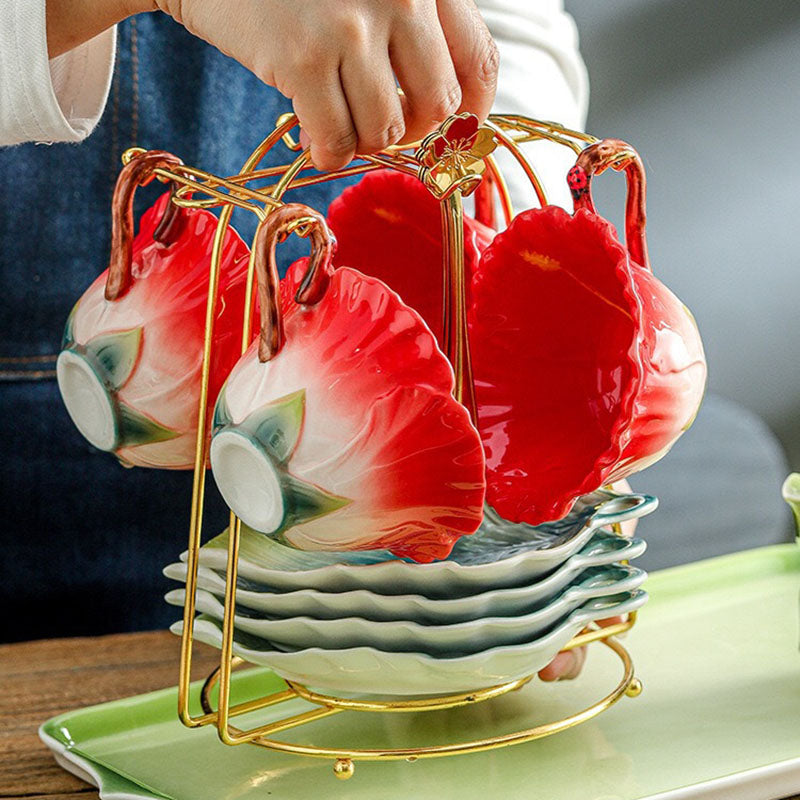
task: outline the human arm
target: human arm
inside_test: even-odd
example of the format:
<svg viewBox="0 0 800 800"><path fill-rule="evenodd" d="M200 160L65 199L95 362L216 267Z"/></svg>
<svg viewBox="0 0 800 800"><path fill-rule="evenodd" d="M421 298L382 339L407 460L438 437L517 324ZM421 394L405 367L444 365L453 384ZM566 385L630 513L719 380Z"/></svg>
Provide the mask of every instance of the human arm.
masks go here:
<svg viewBox="0 0 800 800"><path fill-rule="evenodd" d="M378 4L369 0L306 0L301 6L282 0L96 0L47 0L47 45L51 56L64 57L121 19L140 12L161 10L242 64L291 99L311 143L311 156L317 166L328 169L344 166L356 152L372 152L405 138L419 138L463 106L485 117L494 96L497 63L496 50L472 0L387 0ZM29 47L25 36L16 36L16 49ZM12 97L11 109L16 110L26 98ZM403 98L395 91L395 78L405 92ZM21 137L4 135L0 127L0 141ZM21 9L27 0L9 0ZM44 0L33 0L37 9L44 9ZM40 33L29 38L41 40Z"/></svg>
<svg viewBox="0 0 800 800"><path fill-rule="evenodd" d="M0 145L11 145L29 141L46 142L78 142L85 138L95 126L103 110L108 93L114 56L115 38L113 27L94 36L88 28L80 45L51 59L48 52L45 0L3 0L0 4ZM66 0L52 0L56 6Z"/></svg>

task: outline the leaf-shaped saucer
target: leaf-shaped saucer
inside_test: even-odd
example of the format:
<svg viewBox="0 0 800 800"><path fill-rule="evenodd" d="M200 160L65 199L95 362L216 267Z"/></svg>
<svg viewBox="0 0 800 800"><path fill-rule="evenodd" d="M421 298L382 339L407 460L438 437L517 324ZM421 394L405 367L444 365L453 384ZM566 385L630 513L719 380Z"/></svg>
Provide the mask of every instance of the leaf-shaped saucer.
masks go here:
<svg viewBox="0 0 800 800"><path fill-rule="evenodd" d="M631 540L601 530L596 532L588 543L578 552L573 554L554 571L530 582L510 587L477 589L474 593L448 596L439 590L436 597L425 596L421 594L399 593L396 586L390 586L390 591L386 593L363 587L337 592L335 587L329 587L328 591L303 588L281 594L270 591L261 584L254 583L245 577L241 585L244 590L260 596L259 602L268 604L273 600L287 610L287 615L291 614L291 603L298 603L298 610L304 603L323 604L327 601L347 615L363 616L364 606L370 607L383 619L407 619L428 624L447 624L494 616L510 616L528 613L557 595L589 568L609 565L636 558L646 550L646 543L641 539L635 538ZM600 593L608 594L604 587Z"/></svg>
<svg viewBox="0 0 800 800"><path fill-rule="evenodd" d="M318 619L300 614L279 618L238 605L234 624L238 631L267 639L279 648L306 648L317 646L329 649L338 649L365 646L396 652L420 652L439 657L449 657L456 653L469 654L497 646L515 644L529 640L550 628L578 608L592 601L638 588L647 576L643 570L622 565L588 570L556 597L527 613L511 616L481 617L475 620L445 624L422 624L415 620L375 621L351 614L338 618ZM196 610L222 622L224 611L223 599L207 591L199 590L196 599ZM166 595L167 602L179 606L184 606L186 590L176 589Z"/></svg>
<svg viewBox="0 0 800 800"><path fill-rule="evenodd" d="M384 594L419 594L429 597L450 598L500 587L529 584L537 577L555 570L584 545L598 528L650 514L657 506L656 498L640 494L620 494L606 490L600 490L580 499L563 520L534 527L523 523L507 523L489 511L477 532L458 541L447 559L424 564L398 560L386 551L322 552L301 551L287 546L243 526L240 549L239 573L241 577L278 591L307 588L337 592L365 588ZM225 570L227 562L227 531L200 548L200 564L211 569Z"/></svg>
<svg viewBox="0 0 800 800"><path fill-rule="evenodd" d="M523 643L491 648L478 653L447 658L439 658L416 652L391 652L369 647L361 647L331 650L316 647L290 652L279 651L267 640L237 631L234 635L234 652L248 662L268 666L281 676L312 687L340 692L371 693L389 695L416 695L452 693L492 686L524 677L541 669L585 626L595 620L626 614L641 607L647 600L646 591L636 591L592 601L574 611L562 622L545 634ZM195 619L194 635L199 640L219 648L221 641L220 623L205 616ZM173 633L180 634L184 623L178 622L170 626Z"/></svg>

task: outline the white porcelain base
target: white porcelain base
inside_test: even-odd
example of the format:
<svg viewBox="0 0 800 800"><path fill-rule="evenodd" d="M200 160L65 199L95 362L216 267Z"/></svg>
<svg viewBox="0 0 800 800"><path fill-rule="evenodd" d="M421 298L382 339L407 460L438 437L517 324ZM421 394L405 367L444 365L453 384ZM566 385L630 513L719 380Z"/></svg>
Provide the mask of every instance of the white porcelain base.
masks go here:
<svg viewBox="0 0 800 800"><path fill-rule="evenodd" d="M83 436L95 447L104 451L113 451L116 438L115 416L111 398L104 384L89 362L79 354L66 349L58 356L56 368L58 386L70 417Z"/></svg>
<svg viewBox="0 0 800 800"><path fill-rule="evenodd" d="M225 502L245 524L260 532L271 533L280 527L284 517L284 505L280 482L271 461L259 445L244 433L235 429L221 430L213 437L210 450L210 459L215 480Z"/></svg>

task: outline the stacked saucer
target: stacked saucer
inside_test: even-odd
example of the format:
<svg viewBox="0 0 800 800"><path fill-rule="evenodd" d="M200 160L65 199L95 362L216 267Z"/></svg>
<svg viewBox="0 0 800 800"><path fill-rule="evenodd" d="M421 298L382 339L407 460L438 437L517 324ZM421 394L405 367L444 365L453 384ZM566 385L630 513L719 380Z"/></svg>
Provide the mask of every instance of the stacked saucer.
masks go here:
<svg viewBox="0 0 800 800"><path fill-rule="evenodd" d="M423 564L398 559L386 551L332 552L299 551L242 526L234 627L234 652L251 663L265 665L287 679L326 690L389 695L422 695L469 691L521 678L543 667L588 623L639 609L648 596L639 588L646 575L627 563L645 550L645 541L612 533L610 526L643 516L656 509L656 498L638 494L618 494L603 490L582 497L564 520L537 526L508 523L488 509L479 531L458 541L447 559ZM200 548L195 637L219 647L224 605L227 532ZM186 563L169 564L164 574L178 581L186 580ZM184 604L184 589L169 591L166 600L175 605ZM171 627L178 634L183 623Z"/></svg>

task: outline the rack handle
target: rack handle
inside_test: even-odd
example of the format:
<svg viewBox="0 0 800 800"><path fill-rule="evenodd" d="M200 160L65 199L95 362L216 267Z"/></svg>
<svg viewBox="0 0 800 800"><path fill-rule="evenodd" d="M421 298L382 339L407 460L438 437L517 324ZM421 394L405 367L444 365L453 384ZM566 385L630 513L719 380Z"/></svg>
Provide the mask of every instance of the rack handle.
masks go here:
<svg viewBox="0 0 800 800"><path fill-rule="evenodd" d="M279 353L284 343L284 332L280 306L279 278L275 256L276 245L284 240L293 232L312 241L308 268L295 295L296 302L306 305L313 305L321 300L327 288L333 273L332 259L336 248L336 241L324 218L320 213L305 205L295 203L284 205L271 212L259 225L254 241L253 251L260 309L260 335L258 353L260 362L267 362Z"/></svg>
<svg viewBox="0 0 800 800"><path fill-rule="evenodd" d="M184 164L178 157L165 151L154 150L137 154L121 170L115 186L112 202L112 237L110 261L104 296L111 302L125 295L131 284L132 256L134 232L133 203L136 189L149 183L154 178L154 170ZM177 240L182 228L183 210L170 201L153 235L155 240L166 246ZM176 190L173 183L172 194Z"/></svg>
<svg viewBox="0 0 800 800"><path fill-rule="evenodd" d="M632 261L651 271L645 232L646 222L646 178L643 164L638 152L629 144L619 139L604 139L586 147L579 155L574 166L569 171L567 179L576 210L582 207L596 214L591 192L591 182L594 175L600 175L608 166L617 171L626 170L627 192L625 224L626 245Z"/></svg>

